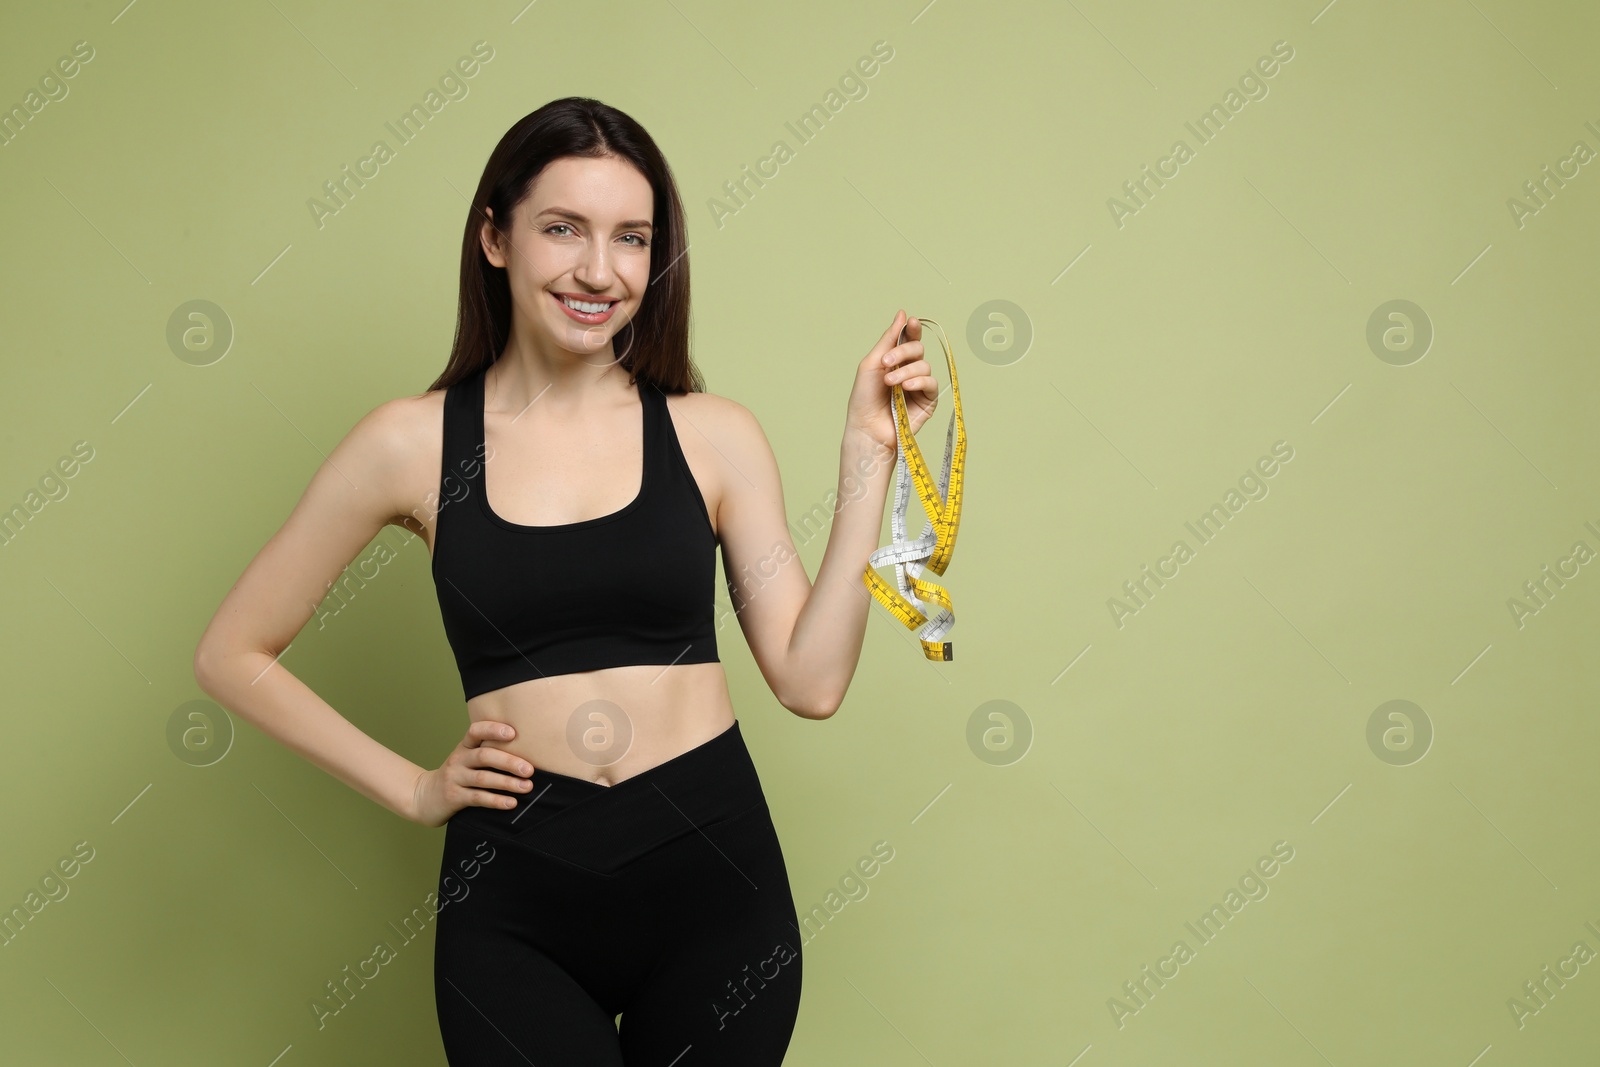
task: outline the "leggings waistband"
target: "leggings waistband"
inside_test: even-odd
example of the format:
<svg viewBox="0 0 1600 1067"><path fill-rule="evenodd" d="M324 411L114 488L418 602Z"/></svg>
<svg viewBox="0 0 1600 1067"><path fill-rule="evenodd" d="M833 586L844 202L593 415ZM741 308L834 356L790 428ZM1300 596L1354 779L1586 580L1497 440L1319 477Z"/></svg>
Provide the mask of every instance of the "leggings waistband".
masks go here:
<svg viewBox="0 0 1600 1067"><path fill-rule="evenodd" d="M449 829L479 832L607 876L650 851L711 824L734 817L766 801L737 720L721 734L658 765L609 786L536 768L531 778L532 789L518 796L518 805L508 810L473 805L461 809L448 822Z"/></svg>

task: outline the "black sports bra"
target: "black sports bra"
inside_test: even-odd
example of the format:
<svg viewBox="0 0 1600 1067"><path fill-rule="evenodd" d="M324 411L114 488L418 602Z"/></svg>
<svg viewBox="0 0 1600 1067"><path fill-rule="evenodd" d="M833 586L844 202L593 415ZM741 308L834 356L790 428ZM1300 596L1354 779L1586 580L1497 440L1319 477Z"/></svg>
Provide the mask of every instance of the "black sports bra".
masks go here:
<svg viewBox="0 0 1600 1067"><path fill-rule="evenodd" d="M643 380L636 382L643 410L643 471L641 488L632 503L609 515L557 526L529 526L511 522L494 513L485 494L484 367L447 389L444 404L440 501L431 568L445 631L456 659L466 699L528 679L628 665L718 662L714 620L715 551L718 544L703 497L683 455L662 390Z"/></svg>

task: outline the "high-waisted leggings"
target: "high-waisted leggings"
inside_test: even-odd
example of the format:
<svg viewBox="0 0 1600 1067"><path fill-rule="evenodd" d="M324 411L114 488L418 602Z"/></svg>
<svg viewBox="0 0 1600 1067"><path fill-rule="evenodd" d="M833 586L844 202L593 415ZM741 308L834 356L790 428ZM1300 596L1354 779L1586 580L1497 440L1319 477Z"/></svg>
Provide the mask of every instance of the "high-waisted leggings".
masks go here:
<svg viewBox="0 0 1600 1067"><path fill-rule="evenodd" d="M463 807L447 824L441 870L435 958L436 1006L443 1042L451 1067L690 1067L779 1065L792 1035L801 996L801 942L784 859L754 765L736 723L720 736L610 787L536 768L515 808Z"/></svg>

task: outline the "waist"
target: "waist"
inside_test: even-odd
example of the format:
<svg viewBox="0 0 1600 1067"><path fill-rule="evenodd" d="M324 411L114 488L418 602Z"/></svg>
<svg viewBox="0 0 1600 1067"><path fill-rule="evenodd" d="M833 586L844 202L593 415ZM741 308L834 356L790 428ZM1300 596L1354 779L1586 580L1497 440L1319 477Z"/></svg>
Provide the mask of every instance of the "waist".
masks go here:
<svg viewBox="0 0 1600 1067"><path fill-rule="evenodd" d="M530 792L519 796L516 809L501 809L471 806L459 810L448 822L454 832L482 832L608 875L661 845L766 804L759 777L736 721L714 737L611 787L536 768Z"/></svg>
<svg viewBox="0 0 1600 1067"><path fill-rule="evenodd" d="M474 696L467 704L470 720L505 722L517 732L511 740L484 743L525 759L536 768L603 786L611 786L673 758L727 730L734 722L734 711L720 662L672 665L634 665L534 679Z"/></svg>

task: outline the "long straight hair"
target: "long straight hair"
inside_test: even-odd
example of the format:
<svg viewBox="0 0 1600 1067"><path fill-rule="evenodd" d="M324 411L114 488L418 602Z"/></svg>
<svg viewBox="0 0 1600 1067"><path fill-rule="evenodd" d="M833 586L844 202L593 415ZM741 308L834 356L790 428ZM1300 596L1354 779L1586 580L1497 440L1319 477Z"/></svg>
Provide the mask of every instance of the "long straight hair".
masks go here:
<svg viewBox="0 0 1600 1067"><path fill-rule="evenodd" d="M654 140L636 121L622 111L589 97L568 97L549 102L518 121L503 135L487 162L468 213L462 245L456 331L448 363L428 391L451 386L499 359L510 337L513 304L505 269L488 263L480 242L481 228L492 208L495 227L509 237L514 210L528 195L536 178L551 162L563 157L617 158L632 164L652 185L654 211L649 283L637 314L613 336L614 351L623 352L618 364L630 373L630 385L643 380L673 394L704 391L704 382L689 353L690 288L684 211L672 172Z"/></svg>

